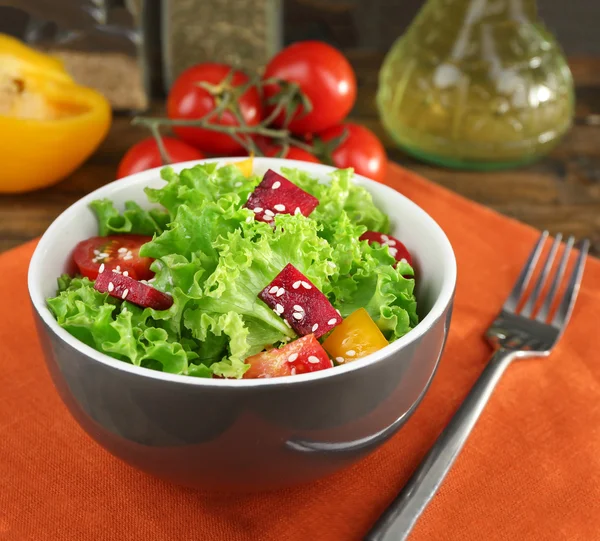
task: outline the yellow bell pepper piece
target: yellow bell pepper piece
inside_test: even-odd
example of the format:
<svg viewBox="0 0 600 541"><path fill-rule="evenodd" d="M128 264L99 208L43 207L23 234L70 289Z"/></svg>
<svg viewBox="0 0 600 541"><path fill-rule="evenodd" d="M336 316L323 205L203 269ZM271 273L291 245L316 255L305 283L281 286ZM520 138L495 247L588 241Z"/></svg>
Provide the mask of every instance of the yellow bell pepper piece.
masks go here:
<svg viewBox="0 0 600 541"><path fill-rule="evenodd" d="M111 118L110 105L102 95L91 89L76 84L64 69L60 60L31 49L12 37L0 34L0 140L1 158L0 193L26 192L51 185L65 178L88 158L104 138L109 129Z"/></svg>
<svg viewBox="0 0 600 541"><path fill-rule="evenodd" d="M244 160L238 161L233 163L242 173L247 179L252 175L253 169L253 154L250 157Z"/></svg>
<svg viewBox="0 0 600 541"><path fill-rule="evenodd" d="M341 324L336 327L328 337L323 344L324 348L334 360L338 364L355 360L370 354L388 345L388 341L364 308L360 308L347 317Z"/></svg>

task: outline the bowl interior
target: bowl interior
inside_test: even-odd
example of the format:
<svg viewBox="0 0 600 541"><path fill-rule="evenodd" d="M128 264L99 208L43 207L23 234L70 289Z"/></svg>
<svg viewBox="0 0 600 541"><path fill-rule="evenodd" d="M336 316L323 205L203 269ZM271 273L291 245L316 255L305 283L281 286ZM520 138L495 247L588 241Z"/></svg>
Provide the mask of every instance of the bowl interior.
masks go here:
<svg viewBox="0 0 600 541"><path fill-rule="evenodd" d="M32 258L29 273L29 288L32 301L36 310L53 331L73 345L89 354L126 366L126 364L108 357L80 343L59 327L46 305L45 299L56 294L56 278L69 270L70 255L78 242L97 234L97 221L88 204L99 197L112 199L121 211L125 201L132 200L146 208L150 207L143 190L147 186L158 188L164 185L157 168L106 185L78 201L61 214L51 225L43 236ZM371 193L376 204L392 218L392 234L401 240L412 254L418 276L416 293L421 321L417 327L390 347L399 347L417 333L422 334L443 311L450 301L453 293L456 279L456 263L450 243L441 229L429 215L414 203L393 189L360 176L356 175L353 180ZM280 171L282 167L295 167L303 169L326 183L333 168L318 164L271 158L255 158L254 172L261 176L268 168ZM371 357L381 357L377 353L337 369L357 368ZM173 165L176 171L213 159ZM319 372L296 377L316 376ZM237 159L218 159L224 163ZM133 367L146 373L147 369Z"/></svg>

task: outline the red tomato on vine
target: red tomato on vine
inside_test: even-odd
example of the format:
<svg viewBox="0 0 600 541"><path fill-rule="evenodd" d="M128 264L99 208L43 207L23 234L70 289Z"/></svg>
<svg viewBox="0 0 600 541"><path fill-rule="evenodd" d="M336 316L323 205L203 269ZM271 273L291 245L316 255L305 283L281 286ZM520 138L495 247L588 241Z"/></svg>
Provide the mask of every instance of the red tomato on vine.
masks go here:
<svg viewBox="0 0 600 541"><path fill-rule="evenodd" d="M306 41L296 43L284 49L274 57L267 66L263 78L264 83L271 79L278 79L298 86L310 103L312 109L307 113L306 105L300 101L296 103L297 107L288 125L291 132L297 134L315 133L331 127L343 121L353 106L356 98L356 78L353 70L347 59L336 49L326 43L315 41ZM267 102L284 90L280 84L265 84L264 91ZM272 123L279 128L285 124L285 113L281 112ZM275 104L270 104L267 108L267 114L273 111Z"/></svg>
<svg viewBox="0 0 600 541"><path fill-rule="evenodd" d="M139 172L165 165L159 150L158 145L154 137L149 137L132 146L126 153L121 160L118 167L117 175L117 179ZM163 144L171 163L175 163L201 159L205 157L202 152L184 142L174 138L164 136L161 137Z"/></svg>
<svg viewBox="0 0 600 541"><path fill-rule="evenodd" d="M258 89L252 86L242 92L243 88L249 81L248 76L226 65L214 63L204 63L188 68L178 77L170 90L167 101L167 113L169 118L175 120L184 120L199 119L214 111L225 99L231 105L209 120L211 125L223 127L239 126L240 122L236 116L235 108L247 126L257 126L262 119L262 106ZM199 127L174 126L173 130L182 140L207 153L219 155L244 155L244 146L230 134ZM240 133L238 137L245 138Z"/></svg>
<svg viewBox="0 0 600 541"><path fill-rule="evenodd" d="M317 138L326 143L343 135L345 129L348 135L338 146L330 151L330 157L334 165L339 168L345 168L352 167L356 173L378 181L384 180L387 164L387 159L384 147L375 134L364 126L352 123L344 123L319 133Z"/></svg>

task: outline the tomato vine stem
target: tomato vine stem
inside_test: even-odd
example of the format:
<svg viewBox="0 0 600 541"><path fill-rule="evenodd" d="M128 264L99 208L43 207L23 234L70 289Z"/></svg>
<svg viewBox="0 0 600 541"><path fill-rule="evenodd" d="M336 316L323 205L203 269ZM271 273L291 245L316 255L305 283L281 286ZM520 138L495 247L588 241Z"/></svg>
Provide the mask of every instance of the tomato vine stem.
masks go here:
<svg viewBox="0 0 600 541"><path fill-rule="evenodd" d="M159 151L165 164L171 163L160 135L160 127L196 127L229 135L233 139L248 152L261 157L264 154L251 136L262 136L276 141L281 148L280 153L284 155L291 145L313 154L315 150L313 146L297 138L293 137L287 126L299 103L303 104L305 114L311 109L310 101L302 94L298 85L294 83L286 83L273 79L261 81L255 78L238 87L231 86L229 79L225 78L221 83L214 85L202 82L197 84L212 95L216 105L214 109L198 119L175 119L162 117L140 116L134 117L132 124L147 127L156 140ZM262 95L264 85L280 84L281 91L276 95L275 106L268 116L255 125L249 125L244 119L238 99L252 87L256 87ZM238 125L221 125L213 122L226 111L230 111L236 119ZM270 126L281 114L285 114L284 128L274 128Z"/></svg>

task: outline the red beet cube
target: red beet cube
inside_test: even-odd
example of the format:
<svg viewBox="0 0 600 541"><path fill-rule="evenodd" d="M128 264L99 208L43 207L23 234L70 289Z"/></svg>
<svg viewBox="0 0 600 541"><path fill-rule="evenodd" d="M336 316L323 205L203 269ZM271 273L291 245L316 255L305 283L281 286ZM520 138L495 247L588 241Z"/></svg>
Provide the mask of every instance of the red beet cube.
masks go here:
<svg viewBox="0 0 600 541"><path fill-rule="evenodd" d="M245 362L251 366L244 375L244 378L266 378L293 375L316 371L333 367L332 362L323 348L316 339L314 335L311 334L293 341L279 349L272 349L247 358Z"/></svg>
<svg viewBox="0 0 600 541"><path fill-rule="evenodd" d="M367 240L371 244L377 242L383 246L387 245L389 253L399 262L404 259L412 268L412 259L409 252L402 242L392 236L373 231L366 231L360 238L360 240Z"/></svg>
<svg viewBox="0 0 600 541"><path fill-rule="evenodd" d="M282 176L272 170L268 170L260 183L251 194L244 207L254 211L256 219L269 223L273 222L275 214L302 214L307 217L319 204L318 199L303 190Z"/></svg>
<svg viewBox="0 0 600 541"><path fill-rule="evenodd" d="M287 322L290 327L298 334L302 336L313 333L318 338L329 331L342 322L342 318L323 293L319 290L298 270L289 263L261 293L257 296L262 300Z"/></svg>
<svg viewBox="0 0 600 541"><path fill-rule="evenodd" d="M95 289L103 293L107 293L111 296L117 298L122 299L142 307L148 307L158 310L165 310L171 307L173 303L172 297L159 291L151 286L112 270L106 270L101 273L99 273L94 285Z"/></svg>

